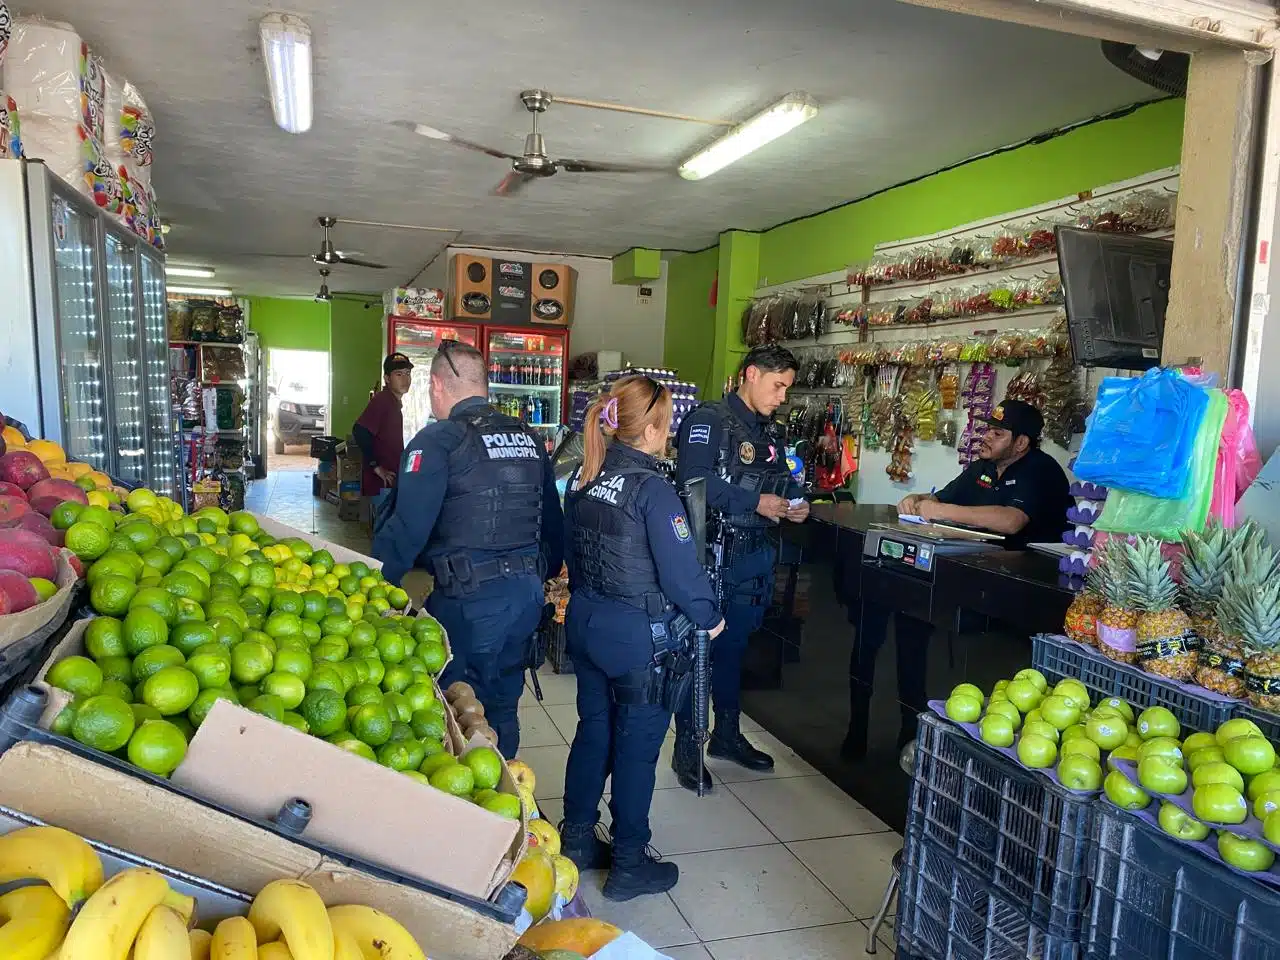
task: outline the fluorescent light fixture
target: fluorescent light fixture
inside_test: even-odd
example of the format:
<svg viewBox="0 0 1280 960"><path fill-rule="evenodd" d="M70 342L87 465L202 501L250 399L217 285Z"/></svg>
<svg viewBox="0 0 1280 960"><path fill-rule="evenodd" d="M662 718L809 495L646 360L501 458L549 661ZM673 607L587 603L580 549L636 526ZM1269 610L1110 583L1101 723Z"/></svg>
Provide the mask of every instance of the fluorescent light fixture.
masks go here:
<svg viewBox="0 0 1280 960"><path fill-rule="evenodd" d="M196 296L227 297L232 296L233 292L230 288L216 287L184 286L166 285L167 293Z"/></svg>
<svg viewBox="0 0 1280 960"><path fill-rule="evenodd" d="M679 174L687 180L700 180L733 163L794 129L817 114L817 105L806 93L792 93L745 122L737 126L679 166Z"/></svg>
<svg viewBox="0 0 1280 960"><path fill-rule="evenodd" d="M298 17L287 14L272 13L265 16L259 23L262 54L266 70L271 103L275 122L286 132L300 134L310 129L312 122L312 70L311 33L307 24Z"/></svg>
<svg viewBox="0 0 1280 960"><path fill-rule="evenodd" d="M210 267L204 267L185 265L165 264L165 270L166 276L200 279L212 279L215 275L215 270Z"/></svg>

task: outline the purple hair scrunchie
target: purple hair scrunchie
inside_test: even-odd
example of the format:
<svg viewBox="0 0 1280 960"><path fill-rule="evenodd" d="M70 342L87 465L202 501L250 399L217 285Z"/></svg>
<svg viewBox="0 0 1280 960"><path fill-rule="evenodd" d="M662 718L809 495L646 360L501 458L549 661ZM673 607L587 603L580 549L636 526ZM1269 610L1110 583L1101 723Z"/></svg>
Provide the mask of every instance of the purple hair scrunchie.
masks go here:
<svg viewBox="0 0 1280 960"><path fill-rule="evenodd" d="M612 397L605 404L601 412L601 420L608 428L617 430L618 426L618 397Z"/></svg>

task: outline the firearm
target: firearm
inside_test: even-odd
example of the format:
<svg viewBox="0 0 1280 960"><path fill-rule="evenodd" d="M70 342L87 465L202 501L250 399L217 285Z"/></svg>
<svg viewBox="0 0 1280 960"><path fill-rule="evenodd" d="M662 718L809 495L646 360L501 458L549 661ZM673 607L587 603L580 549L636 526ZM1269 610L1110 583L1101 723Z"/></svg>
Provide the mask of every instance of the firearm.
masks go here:
<svg viewBox="0 0 1280 960"><path fill-rule="evenodd" d="M548 650L550 630L555 618L555 604L548 602L543 607L539 624L526 643L526 659L525 666L529 671L536 699L540 704L544 698L539 682L538 671L545 662Z"/></svg>
<svg viewBox="0 0 1280 960"><path fill-rule="evenodd" d="M710 577L719 610L723 607L721 570L724 546L722 525L717 524L717 530L713 541L708 542L705 478L687 480L681 493L689 520L696 553ZM710 715L710 639L708 631L699 629L694 631L692 697L693 731L698 753L698 797L704 796L703 780L705 759L704 750L709 737Z"/></svg>

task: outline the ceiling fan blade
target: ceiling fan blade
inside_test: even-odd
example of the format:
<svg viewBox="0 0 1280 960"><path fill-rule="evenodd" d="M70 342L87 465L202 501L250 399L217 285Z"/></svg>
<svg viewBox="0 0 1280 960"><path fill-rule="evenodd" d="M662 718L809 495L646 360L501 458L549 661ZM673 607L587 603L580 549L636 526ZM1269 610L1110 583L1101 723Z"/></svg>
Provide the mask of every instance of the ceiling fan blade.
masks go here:
<svg viewBox="0 0 1280 960"><path fill-rule="evenodd" d="M426 138L449 143L499 159L513 160L518 159L515 155L465 139L427 125L397 120L396 125Z"/></svg>
<svg viewBox="0 0 1280 960"><path fill-rule="evenodd" d="M387 265L358 258L345 255L341 252L337 252L337 263L345 265L377 269L387 269Z"/></svg>
<svg viewBox="0 0 1280 960"><path fill-rule="evenodd" d="M494 196L507 197L520 193L528 182L536 178L532 176L513 170L506 175L493 190Z"/></svg>
<svg viewBox="0 0 1280 960"><path fill-rule="evenodd" d="M624 164L575 159L559 159L555 161L556 167L563 171L577 173L674 173L673 168L665 166Z"/></svg>

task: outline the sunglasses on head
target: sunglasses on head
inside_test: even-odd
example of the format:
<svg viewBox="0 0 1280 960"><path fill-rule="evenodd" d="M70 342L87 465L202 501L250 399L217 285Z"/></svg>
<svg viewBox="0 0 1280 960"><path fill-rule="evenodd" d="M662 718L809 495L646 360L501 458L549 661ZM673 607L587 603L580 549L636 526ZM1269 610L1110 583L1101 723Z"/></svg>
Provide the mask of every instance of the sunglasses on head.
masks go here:
<svg viewBox="0 0 1280 960"><path fill-rule="evenodd" d="M646 416L651 411L661 396L663 388L661 384L655 380L647 376L642 378L649 383L652 388L652 394L645 411Z"/></svg>
<svg viewBox="0 0 1280 960"><path fill-rule="evenodd" d="M438 354L445 359L455 377L461 377L457 368L451 356L452 350L458 346L458 341L450 339L442 342L437 350Z"/></svg>

